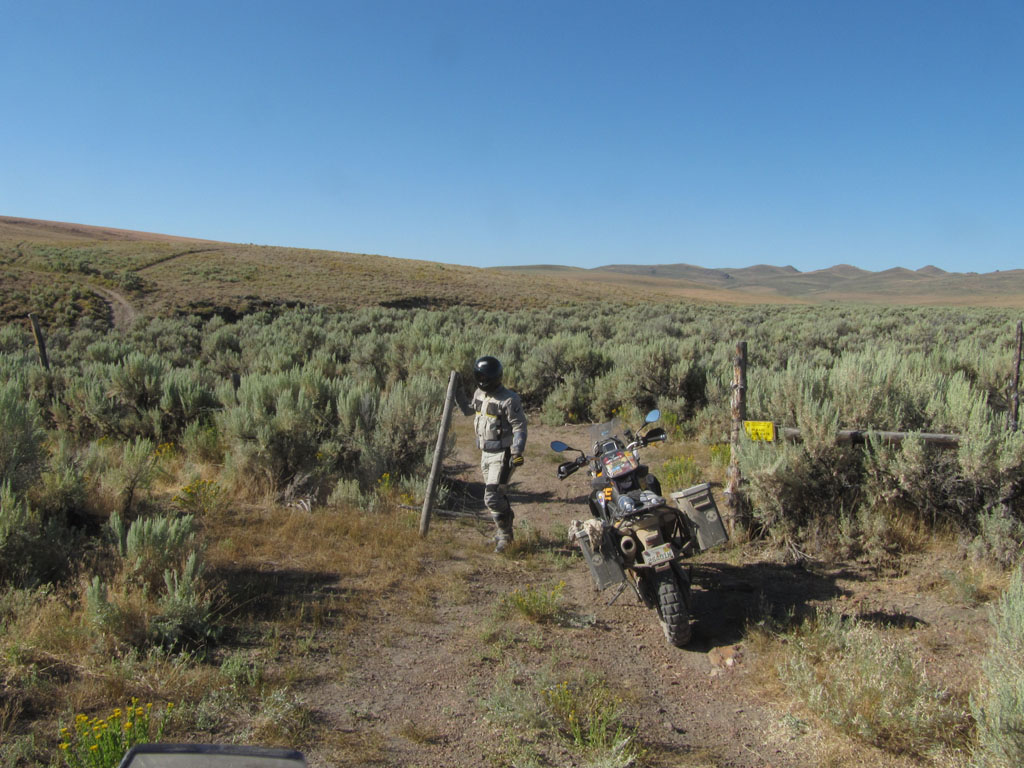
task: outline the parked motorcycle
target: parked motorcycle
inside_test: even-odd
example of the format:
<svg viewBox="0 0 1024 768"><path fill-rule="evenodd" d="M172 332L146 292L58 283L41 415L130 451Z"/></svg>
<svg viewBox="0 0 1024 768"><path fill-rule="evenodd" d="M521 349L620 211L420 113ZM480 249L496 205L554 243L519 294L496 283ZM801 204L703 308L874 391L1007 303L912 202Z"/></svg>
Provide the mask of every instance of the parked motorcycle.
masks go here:
<svg viewBox="0 0 1024 768"><path fill-rule="evenodd" d="M652 410L637 433L623 427L618 419L591 428L591 454L556 440L550 444L555 452L576 451L581 455L558 466L558 478L563 480L588 465L592 488L587 500L592 518L585 521L573 520L569 535L579 545L599 591L618 584L615 600L629 583L645 606L656 609L667 641L680 648L691 639L690 570L681 563L687 557L727 539L707 483L671 495L680 506L671 506L662 495L660 483L639 460L639 449L668 438L664 429L651 426L660 419L660 411Z"/></svg>

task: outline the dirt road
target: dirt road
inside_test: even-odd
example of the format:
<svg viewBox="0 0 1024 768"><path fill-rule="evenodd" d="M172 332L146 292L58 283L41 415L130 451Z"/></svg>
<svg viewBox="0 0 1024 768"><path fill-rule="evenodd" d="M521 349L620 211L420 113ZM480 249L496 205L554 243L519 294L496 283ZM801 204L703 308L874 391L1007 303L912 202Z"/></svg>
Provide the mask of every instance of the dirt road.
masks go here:
<svg viewBox="0 0 1024 768"><path fill-rule="evenodd" d="M339 765L339 755L367 755L366 765L377 765L382 751L393 766L454 766L513 765L508 749L516 736L487 718L488 703L504 675L507 685L528 687L543 670L584 669L602 676L624 692L625 721L636 728L649 751L646 765L761 767L802 766L815 763L815 732L753 684L751 652L742 643L747 624L768 612L784 613L869 594L874 587L864 581L864 573L849 565L811 570L765 562L731 565L707 554L694 566L694 641L684 650L667 645L653 612L643 607L631 592L608 604L612 591L596 593L582 558L561 541L568 521L582 514L586 480L583 474L560 483L554 474L557 460L547 446L552 438L585 446L585 427L552 428L532 427L525 465L513 479L519 541L534 536L543 551L528 557L521 553L493 555L490 524L435 518L429 535L443 555L425 567L461 574L465 588L435 596L430 612L381 611L371 632L350 638L353 660L343 674L325 671L324 682L306 693L312 706L335 725L341 750L331 755L307 755L312 766ZM580 619L565 626L544 625L520 638L497 642L483 640L501 597L516 588L562 582L569 613ZM468 425L456 417L459 452L447 466L466 482L471 506L482 496ZM870 749L865 758L875 765L913 765ZM722 648L738 654L731 666L717 658ZM907 612L922 608L907 595ZM888 611L903 611L890 601Z"/></svg>

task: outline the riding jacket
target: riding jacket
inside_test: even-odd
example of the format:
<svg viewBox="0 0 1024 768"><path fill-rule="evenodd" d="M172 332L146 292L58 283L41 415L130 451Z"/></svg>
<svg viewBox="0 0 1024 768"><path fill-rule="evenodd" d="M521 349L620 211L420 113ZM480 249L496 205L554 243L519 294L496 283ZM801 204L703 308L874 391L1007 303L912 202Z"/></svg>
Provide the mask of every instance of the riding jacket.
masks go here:
<svg viewBox="0 0 1024 768"><path fill-rule="evenodd" d="M471 403L460 402L459 406L467 416L475 412L474 426L478 449L487 452L498 452L510 449L511 454L523 454L527 437L527 421L520 398L516 393L504 386L501 386L493 392L487 393L480 389L475 390Z"/></svg>

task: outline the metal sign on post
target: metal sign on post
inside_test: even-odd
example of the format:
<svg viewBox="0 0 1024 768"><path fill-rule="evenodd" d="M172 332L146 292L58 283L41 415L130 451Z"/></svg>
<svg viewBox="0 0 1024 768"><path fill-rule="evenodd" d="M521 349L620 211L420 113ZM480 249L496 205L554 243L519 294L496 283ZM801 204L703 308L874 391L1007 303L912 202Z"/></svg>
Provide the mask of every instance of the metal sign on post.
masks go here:
<svg viewBox="0 0 1024 768"><path fill-rule="evenodd" d="M425 537L428 533L436 486L439 479L446 441L450 425L452 408L458 376L458 372L452 371L446 393L438 437L420 519L420 537Z"/></svg>
<svg viewBox="0 0 1024 768"><path fill-rule="evenodd" d="M749 439L753 441L761 441L774 442L776 438L775 423L768 421L744 421L743 425Z"/></svg>

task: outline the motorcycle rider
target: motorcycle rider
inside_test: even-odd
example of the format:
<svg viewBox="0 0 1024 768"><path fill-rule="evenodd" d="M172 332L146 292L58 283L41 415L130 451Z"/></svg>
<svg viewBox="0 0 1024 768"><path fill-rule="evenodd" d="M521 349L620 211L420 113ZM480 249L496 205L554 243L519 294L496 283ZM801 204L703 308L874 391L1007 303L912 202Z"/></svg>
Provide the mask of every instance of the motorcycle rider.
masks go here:
<svg viewBox="0 0 1024 768"><path fill-rule="evenodd" d="M527 421L519 395L502 385L503 367L499 360L492 356L482 356L474 362L474 379L477 387L470 403L461 388L456 388L456 403L465 415L475 414L474 427L477 445L481 452L481 471L484 482L484 502L497 528L495 552L503 552L513 539L513 526L514 514L507 496L508 483L513 471L524 463L523 453L527 437Z"/></svg>

